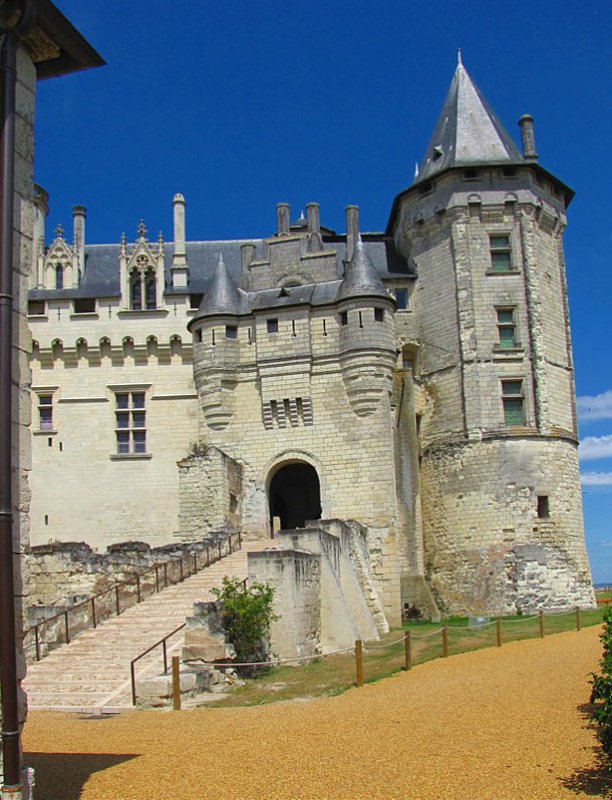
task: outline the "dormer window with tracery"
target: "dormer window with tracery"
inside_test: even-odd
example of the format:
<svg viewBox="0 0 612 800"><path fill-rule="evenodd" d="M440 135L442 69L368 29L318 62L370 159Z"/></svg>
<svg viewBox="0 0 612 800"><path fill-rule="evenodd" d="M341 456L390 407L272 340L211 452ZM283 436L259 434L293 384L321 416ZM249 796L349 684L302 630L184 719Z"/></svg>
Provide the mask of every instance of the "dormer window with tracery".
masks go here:
<svg viewBox="0 0 612 800"><path fill-rule="evenodd" d="M147 256L143 254L136 256L135 265L130 271L130 308L133 310L152 310L157 308L156 273L155 268L151 265Z"/></svg>
<svg viewBox="0 0 612 800"><path fill-rule="evenodd" d="M59 264L55 266L55 289L60 290L64 289L64 269L63 265Z"/></svg>

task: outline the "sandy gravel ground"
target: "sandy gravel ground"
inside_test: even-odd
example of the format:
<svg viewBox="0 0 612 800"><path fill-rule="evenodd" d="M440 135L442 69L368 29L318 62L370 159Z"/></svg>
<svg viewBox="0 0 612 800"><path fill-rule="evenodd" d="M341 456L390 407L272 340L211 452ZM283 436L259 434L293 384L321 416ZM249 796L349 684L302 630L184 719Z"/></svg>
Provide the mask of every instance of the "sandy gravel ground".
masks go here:
<svg viewBox="0 0 612 800"><path fill-rule="evenodd" d="M252 708L210 709L176 712L136 712L100 721L51 712L32 712L24 733L28 760L38 771L37 800L184 800L246 800L304 798L347 800L394 798L414 800L530 800L606 796L612 777L598 761L595 737L587 727L583 706L589 694L588 676L600 658L599 627L572 632L462 655L419 666L409 672L337 697L304 702L287 702Z"/></svg>

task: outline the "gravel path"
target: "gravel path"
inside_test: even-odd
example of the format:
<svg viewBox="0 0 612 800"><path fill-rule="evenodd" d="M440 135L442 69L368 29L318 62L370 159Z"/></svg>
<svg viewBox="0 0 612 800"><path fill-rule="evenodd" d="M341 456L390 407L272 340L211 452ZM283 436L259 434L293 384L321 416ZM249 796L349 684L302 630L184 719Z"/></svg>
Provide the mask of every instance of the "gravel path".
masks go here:
<svg viewBox="0 0 612 800"><path fill-rule="evenodd" d="M255 708L202 709L179 712L135 712L108 719L86 719L54 712L32 712L23 738L28 762L39 772L36 800L213 800L286 800L311 797L320 800L376 800L382 798L410 800L531 800L610 796L604 787L612 785L612 775L597 765L597 746L581 709L589 694L588 676L600 658L599 627L456 656L416 667L411 671L337 697L304 702L279 703Z"/></svg>

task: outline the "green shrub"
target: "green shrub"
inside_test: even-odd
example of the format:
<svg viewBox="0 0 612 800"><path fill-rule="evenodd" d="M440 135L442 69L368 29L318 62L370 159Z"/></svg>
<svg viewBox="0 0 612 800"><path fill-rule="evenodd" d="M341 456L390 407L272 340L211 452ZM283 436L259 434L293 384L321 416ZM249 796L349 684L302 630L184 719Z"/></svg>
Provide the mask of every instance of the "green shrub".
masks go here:
<svg viewBox="0 0 612 800"><path fill-rule="evenodd" d="M247 585L238 579L224 576L221 589L213 589L212 592L216 599L222 603L222 619L227 638L234 647L238 662L252 662L269 660L269 631L271 623L279 618L273 612L274 589L265 583L252 582ZM256 671L248 668L240 668L239 672L246 673Z"/></svg>
<svg viewBox="0 0 612 800"><path fill-rule="evenodd" d="M592 723L597 726L597 735L603 749L607 756L612 756L612 606L607 606L603 614L604 628L600 638L603 645L603 655L600 662L601 672L597 674L593 673L592 688L590 701L596 705L591 715Z"/></svg>

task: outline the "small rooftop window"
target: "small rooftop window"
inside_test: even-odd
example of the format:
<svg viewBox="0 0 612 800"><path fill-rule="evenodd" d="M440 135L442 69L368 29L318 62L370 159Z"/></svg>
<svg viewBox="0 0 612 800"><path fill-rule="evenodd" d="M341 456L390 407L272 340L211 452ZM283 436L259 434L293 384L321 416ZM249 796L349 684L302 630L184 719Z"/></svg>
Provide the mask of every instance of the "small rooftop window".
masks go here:
<svg viewBox="0 0 612 800"><path fill-rule="evenodd" d="M433 149L432 155L432 159L434 162L440 159L444 154L444 152L441 146L435 146Z"/></svg>

